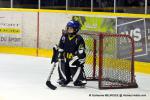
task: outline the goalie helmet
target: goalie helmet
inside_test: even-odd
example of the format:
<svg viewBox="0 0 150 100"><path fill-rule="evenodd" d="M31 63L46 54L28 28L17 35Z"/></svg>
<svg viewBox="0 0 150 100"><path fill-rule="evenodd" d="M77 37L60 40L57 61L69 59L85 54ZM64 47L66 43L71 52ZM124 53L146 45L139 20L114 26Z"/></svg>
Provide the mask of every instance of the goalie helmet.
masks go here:
<svg viewBox="0 0 150 100"><path fill-rule="evenodd" d="M73 34L75 34L80 30L80 26L81 26L79 22L78 21L74 21L72 20L68 22L66 26L67 30L68 30L69 27L73 28L74 30Z"/></svg>

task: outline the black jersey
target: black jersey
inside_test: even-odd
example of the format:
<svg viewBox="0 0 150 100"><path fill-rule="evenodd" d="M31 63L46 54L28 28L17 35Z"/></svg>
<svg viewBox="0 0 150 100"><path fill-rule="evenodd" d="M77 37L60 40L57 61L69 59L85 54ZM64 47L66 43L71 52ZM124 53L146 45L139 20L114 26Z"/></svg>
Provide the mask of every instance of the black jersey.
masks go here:
<svg viewBox="0 0 150 100"><path fill-rule="evenodd" d="M85 43L83 39L80 35L72 35L74 36L66 35L67 34L63 35L62 36L59 43L59 48L62 49L66 58L70 59L74 56L75 56L78 51L78 50L83 49L85 49Z"/></svg>

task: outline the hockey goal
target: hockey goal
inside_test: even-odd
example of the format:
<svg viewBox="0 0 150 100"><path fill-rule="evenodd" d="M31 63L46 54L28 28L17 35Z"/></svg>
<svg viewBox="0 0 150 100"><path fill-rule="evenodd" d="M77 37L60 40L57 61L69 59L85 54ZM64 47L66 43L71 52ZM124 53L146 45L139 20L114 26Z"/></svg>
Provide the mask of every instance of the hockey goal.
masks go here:
<svg viewBox="0 0 150 100"><path fill-rule="evenodd" d="M87 77L87 80L98 80L98 87L101 89L106 89L125 88L137 88L138 86L136 83L134 72L134 41L129 35L113 34L108 33L88 32L80 32L81 36L84 38L86 46L86 52L87 56L84 69L85 69L85 73Z"/></svg>

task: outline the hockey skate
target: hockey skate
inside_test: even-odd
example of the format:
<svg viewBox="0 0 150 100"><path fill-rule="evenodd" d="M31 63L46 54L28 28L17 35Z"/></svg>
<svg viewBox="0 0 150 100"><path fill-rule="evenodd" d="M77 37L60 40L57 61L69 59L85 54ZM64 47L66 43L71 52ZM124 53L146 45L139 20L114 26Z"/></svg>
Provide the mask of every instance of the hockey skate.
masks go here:
<svg viewBox="0 0 150 100"><path fill-rule="evenodd" d="M87 83L86 80L82 80L74 82L74 86L75 86L79 87L84 88Z"/></svg>
<svg viewBox="0 0 150 100"><path fill-rule="evenodd" d="M58 80L58 82L57 82L60 86L64 87L68 85L70 81L71 80L64 81L66 80Z"/></svg>

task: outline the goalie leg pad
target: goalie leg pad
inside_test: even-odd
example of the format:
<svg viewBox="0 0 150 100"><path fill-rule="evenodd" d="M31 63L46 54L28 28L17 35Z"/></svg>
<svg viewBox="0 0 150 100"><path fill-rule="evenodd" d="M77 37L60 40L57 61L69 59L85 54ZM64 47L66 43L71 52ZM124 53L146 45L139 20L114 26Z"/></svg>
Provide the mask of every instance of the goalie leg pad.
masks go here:
<svg viewBox="0 0 150 100"><path fill-rule="evenodd" d="M67 63L63 61L59 61L58 71L59 73L59 78L58 82L61 86L65 86L66 85L70 82L71 79L70 76L71 78L70 69Z"/></svg>
<svg viewBox="0 0 150 100"><path fill-rule="evenodd" d="M71 67L71 72L74 85L76 86L80 86L81 84L81 86L86 84L86 77L84 72L83 67L73 67L72 69Z"/></svg>

